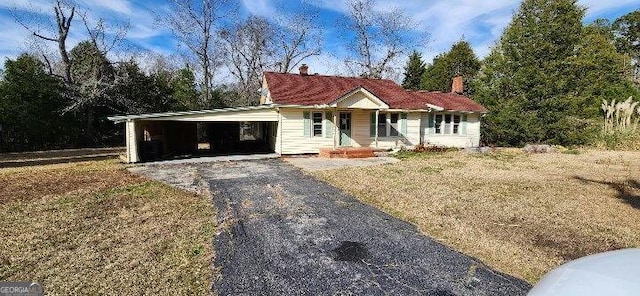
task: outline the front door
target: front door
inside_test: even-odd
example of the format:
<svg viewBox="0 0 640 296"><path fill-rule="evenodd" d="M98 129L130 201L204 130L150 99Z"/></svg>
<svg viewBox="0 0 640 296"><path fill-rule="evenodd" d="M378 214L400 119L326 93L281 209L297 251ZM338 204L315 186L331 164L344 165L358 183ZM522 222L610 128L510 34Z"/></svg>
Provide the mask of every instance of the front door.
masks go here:
<svg viewBox="0 0 640 296"><path fill-rule="evenodd" d="M350 146L351 144L351 113L340 113L339 116L340 141L340 146Z"/></svg>

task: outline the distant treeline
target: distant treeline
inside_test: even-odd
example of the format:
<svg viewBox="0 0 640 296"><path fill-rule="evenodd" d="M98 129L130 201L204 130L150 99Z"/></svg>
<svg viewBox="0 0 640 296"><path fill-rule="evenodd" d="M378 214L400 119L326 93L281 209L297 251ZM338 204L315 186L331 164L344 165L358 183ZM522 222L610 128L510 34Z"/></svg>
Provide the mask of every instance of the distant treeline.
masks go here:
<svg viewBox="0 0 640 296"><path fill-rule="evenodd" d="M590 145L602 137L610 138L610 133L603 133L602 128L605 114L602 110L603 100L621 102L633 97L632 101L640 101L640 10L633 11L612 22L600 18L587 26L583 24L585 9L572 0L524 0L488 56L481 61L476 56L468 43L463 40L452 46L451 50L437 56L431 64L425 65L419 53L415 52L410 56L406 66L403 84L406 88L436 91L450 91L452 76L461 75L465 78L465 94L487 107L490 111L482 120L482 142L486 145L509 146L521 146L527 143L544 143L566 145ZM631 129L624 132L637 140L639 131ZM629 112L635 118L640 118L640 108ZM616 108L627 106L621 103Z"/></svg>
<svg viewBox="0 0 640 296"><path fill-rule="evenodd" d="M307 58L322 53L322 30L318 26L318 14L308 5L277 22L258 16L241 17L233 14L226 0L202 1L203 7L195 7L193 1L175 0L167 15L160 16L185 51L168 56L141 51L129 58L112 58L113 45L124 39L127 32L115 34L105 28L110 24L102 19L92 24L87 11L81 12L86 39L67 51L68 32L84 29L72 21L76 8L73 2L57 0L54 5L55 19L49 19L55 31L45 33L32 29L33 36L56 47L57 54L26 53L5 62L0 78L0 152L123 145L123 128L106 120L109 115L202 109L257 104L262 71L292 72ZM465 80L465 94L488 108L489 112L482 120L482 142L486 145L512 146L543 142L551 144L576 145L590 144L599 135L605 115L601 109L603 100L625 101L630 96L637 101L640 96L640 11L633 11L613 21L597 20L587 25L583 24L585 9L574 0L524 0L488 56L479 61L468 42L462 40L427 64L420 57L424 36L415 32L416 23L398 8L375 13L375 0L349 0L349 13L337 23L342 32L353 32L339 37L345 52L340 74L373 78L396 78L404 58L409 57L404 73L403 87L411 89L450 91L452 76L462 75ZM17 14L17 21L29 29L30 23ZM221 71L229 76L222 81L219 77Z"/></svg>

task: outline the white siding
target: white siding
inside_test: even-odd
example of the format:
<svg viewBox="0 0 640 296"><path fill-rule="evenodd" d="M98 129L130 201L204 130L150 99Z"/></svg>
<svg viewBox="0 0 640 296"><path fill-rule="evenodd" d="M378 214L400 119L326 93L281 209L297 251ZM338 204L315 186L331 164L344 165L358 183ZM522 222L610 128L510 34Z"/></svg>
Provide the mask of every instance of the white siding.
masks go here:
<svg viewBox="0 0 640 296"><path fill-rule="evenodd" d="M411 145L407 145L409 146L414 146L419 144L420 142L420 120L421 116L419 115L422 113L408 113L407 122L407 133L406 137Z"/></svg>
<svg viewBox="0 0 640 296"><path fill-rule="evenodd" d="M370 138L370 113L376 111L362 110L345 110L339 112L352 112L352 122L351 132L352 146L354 147L375 147L374 138Z"/></svg>
<svg viewBox="0 0 640 296"><path fill-rule="evenodd" d="M408 113L407 120L407 134L399 137L379 137L378 140L377 148L390 149L400 147L412 147L420 143L420 117L419 113L413 113ZM366 146L376 148L375 138L370 136L370 120L371 113L376 111L362 110L353 111L353 121L355 126L351 128L356 131L354 140L358 143L354 147ZM401 133L401 122L397 125ZM385 110L380 113L387 113Z"/></svg>
<svg viewBox="0 0 640 296"><path fill-rule="evenodd" d="M466 134L456 135L446 135L429 133L428 128L427 116L425 113L422 117L423 121L421 127L425 144L441 145L441 146L465 148L466 147L475 147L479 146L480 136L480 114L467 114Z"/></svg>
<svg viewBox="0 0 640 296"><path fill-rule="evenodd" d="M427 125L428 112L409 112L407 118L407 134L400 137L380 137L376 146L375 138L370 136L370 118L372 110L353 109L345 110L332 110L281 108L280 113L281 120L278 126L278 136L276 140L276 152L282 154L318 153L321 147L333 147L334 141L333 137L304 137L304 125L303 112L320 112L331 111L335 116L341 112L350 112L352 116L351 147L368 147L386 149L401 147L412 147L418 145L422 138L426 143L454 147L462 147L479 146L480 128L479 114L467 114L466 135L440 135L428 134ZM399 122L400 133L402 128ZM338 136L338 130L334 133Z"/></svg>
<svg viewBox="0 0 640 296"><path fill-rule="evenodd" d="M276 152L282 154L318 153L320 148L325 147L333 147L334 141L331 137L304 137L303 114L304 111L315 112L322 111L315 109L305 110L301 109L283 108L280 110L281 118L281 123L279 124L277 146L281 145L282 149L276 148ZM370 114L375 111L355 109L332 111L335 115L341 112L350 112L352 117L351 144L352 147L369 147L376 148L375 138L370 136ZM418 144L420 140L420 117L419 113L408 113L407 122L407 135L404 137L383 137L379 138L377 148L388 149L402 146L406 146L410 147ZM339 134L336 130L335 135Z"/></svg>
<svg viewBox="0 0 640 296"><path fill-rule="evenodd" d="M382 107L377 103L375 102L365 94L361 92L357 92L349 97L343 99L342 101L338 102L337 106L340 108L355 108L372 109L376 109Z"/></svg>
<svg viewBox="0 0 640 296"><path fill-rule="evenodd" d="M280 151L275 151L281 154L292 154L315 153L319 153L319 148L324 147L333 147L333 137L324 137L324 128L323 131L323 137L304 137L304 124L303 113L304 111L315 112L323 112L328 110L309 109L309 110L289 108L281 108L280 110L281 122L278 129L281 141L281 147Z"/></svg>

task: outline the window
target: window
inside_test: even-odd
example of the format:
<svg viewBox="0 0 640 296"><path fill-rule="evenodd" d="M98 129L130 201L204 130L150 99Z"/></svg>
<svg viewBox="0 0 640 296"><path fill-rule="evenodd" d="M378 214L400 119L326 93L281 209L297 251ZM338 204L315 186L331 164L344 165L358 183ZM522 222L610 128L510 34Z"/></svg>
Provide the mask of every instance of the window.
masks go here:
<svg viewBox="0 0 640 296"><path fill-rule="evenodd" d="M376 119L376 113L372 112L370 119L370 137L375 137L377 132L377 137L396 137L401 136L402 133L406 133L407 117L407 113L379 113Z"/></svg>
<svg viewBox="0 0 640 296"><path fill-rule="evenodd" d="M314 112L312 115L312 126L313 136L316 137L321 137L323 128L322 124L323 120L323 113L319 112Z"/></svg>
<svg viewBox="0 0 640 296"><path fill-rule="evenodd" d="M397 113L391 113L390 116L390 131L389 135L392 136L398 136L398 126L399 114Z"/></svg>
<svg viewBox="0 0 640 296"><path fill-rule="evenodd" d="M386 137L387 135L387 129L386 114L382 114L382 113L378 115L378 137Z"/></svg>
<svg viewBox="0 0 640 296"><path fill-rule="evenodd" d="M451 134L451 130L452 116L451 114L445 114L444 117L444 129L443 127L444 134Z"/></svg>
<svg viewBox="0 0 640 296"><path fill-rule="evenodd" d="M459 134L460 132L460 115L453 115L453 134Z"/></svg>
<svg viewBox="0 0 640 296"><path fill-rule="evenodd" d="M464 125L466 122L466 116L458 114L436 114L433 124L435 134L445 134L447 135L452 134L456 135L465 133L464 129Z"/></svg>
<svg viewBox="0 0 640 296"><path fill-rule="evenodd" d="M443 115L439 114L438 113L435 117L435 133L438 134L442 134L442 125Z"/></svg>

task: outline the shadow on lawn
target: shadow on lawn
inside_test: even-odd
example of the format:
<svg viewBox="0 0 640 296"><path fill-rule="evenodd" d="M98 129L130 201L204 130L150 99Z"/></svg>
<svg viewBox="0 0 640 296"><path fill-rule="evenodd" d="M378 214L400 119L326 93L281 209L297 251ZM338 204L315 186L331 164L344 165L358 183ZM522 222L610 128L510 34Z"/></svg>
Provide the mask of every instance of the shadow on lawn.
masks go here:
<svg viewBox="0 0 640 296"><path fill-rule="evenodd" d="M636 209L640 209L640 182L636 180L629 179L625 181L617 182L606 181L592 180L588 179L578 176L574 176L574 180L575 179L584 183L594 183L606 185L613 189L617 191L616 197L622 200Z"/></svg>

